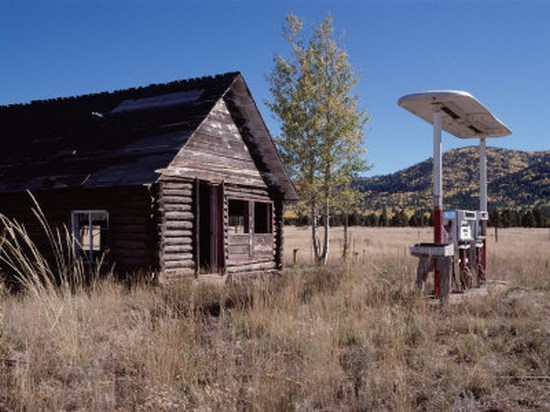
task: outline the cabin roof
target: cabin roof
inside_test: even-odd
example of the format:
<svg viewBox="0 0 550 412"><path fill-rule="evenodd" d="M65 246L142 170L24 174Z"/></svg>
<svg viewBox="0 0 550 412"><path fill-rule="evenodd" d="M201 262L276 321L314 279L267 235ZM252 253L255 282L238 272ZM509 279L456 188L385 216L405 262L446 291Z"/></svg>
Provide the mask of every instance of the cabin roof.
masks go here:
<svg viewBox="0 0 550 412"><path fill-rule="evenodd" d="M209 114L216 102L223 98L227 100L245 141L266 183L289 200L296 199L296 194L258 110L240 73L234 72L210 77L206 77L109 92L5 106L0 106L0 193L73 187L91 188L155 183L161 176L160 171L168 165Z"/></svg>

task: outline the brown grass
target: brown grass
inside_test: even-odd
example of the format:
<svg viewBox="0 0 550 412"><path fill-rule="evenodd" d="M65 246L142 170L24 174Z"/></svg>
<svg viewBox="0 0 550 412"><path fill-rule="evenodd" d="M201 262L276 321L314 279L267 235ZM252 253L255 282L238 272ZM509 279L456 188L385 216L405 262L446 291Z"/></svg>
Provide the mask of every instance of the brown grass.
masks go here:
<svg viewBox="0 0 550 412"><path fill-rule="evenodd" d="M408 244L431 238L428 229L353 229L352 235L359 262L339 263L338 232L333 240L334 257L326 268L312 268L307 261L309 231L291 228L286 233L286 261L292 261L292 248L301 248L298 263L273 280L259 279L231 283L225 290L213 285L184 283L168 288L153 288L142 284L129 288L110 279L99 280L87 288L60 289L52 285L33 293L12 295L2 292L0 340L0 410L259 410L550 410L550 267L550 235L548 230L500 229L498 243L490 242L490 278L508 280L508 286L449 306L444 313L413 291L416 260L407 254Z"/></svg>

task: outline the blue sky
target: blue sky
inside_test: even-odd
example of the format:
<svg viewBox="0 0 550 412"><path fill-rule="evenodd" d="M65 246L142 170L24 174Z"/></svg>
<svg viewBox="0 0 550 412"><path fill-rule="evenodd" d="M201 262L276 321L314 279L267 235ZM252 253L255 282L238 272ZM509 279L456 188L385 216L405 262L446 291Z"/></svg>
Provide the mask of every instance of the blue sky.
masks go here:
<svg viewBox="0 0 550 412"><path fill-rule="evenodd" d="M373 166L367 175L387 174L407 167L432 156L431 126L397 106L396 101L402 95L425 90L465 90L471 93L512 129L512 136L489 140L488 145L535 152L550 148L550 1L470 0L459 1L375 0L224 0L149 1L137 0L64 0L50 1L0 0L0 105L119 89L232 71L242 72L273 135L278 134L278 123L263 103L270 96L265 76L272 70L274 53L288 55L288 47L282 37L285 15L291 12L304 18L307 24L316 24L331 11L337 32L341 35L352 64L362 75L357 91L372 119L365 127L367 162ZM478 142L443 135L444 150Z"/></svg>

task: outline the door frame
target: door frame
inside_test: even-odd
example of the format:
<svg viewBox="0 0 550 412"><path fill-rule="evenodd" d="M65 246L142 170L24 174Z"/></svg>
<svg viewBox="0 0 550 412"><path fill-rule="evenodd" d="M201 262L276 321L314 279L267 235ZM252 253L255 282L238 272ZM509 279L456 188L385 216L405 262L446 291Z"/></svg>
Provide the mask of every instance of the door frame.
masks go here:
<svg viewBox="0 0 550 412"><path fill-rule="evenodd" d="M194 240L196 249L195 260L195 272L197 276L203 274L223 274L225 269L224 248L224 187L223 182L218 184L202 180L195 179L194 191L195 193L195 236ZM207 251L201 250L201 244L205 244L203 238L205 235L209 237ZM201 210L201 206L206 203L200 196L208 196L208 210ZM203 264L206 257L209 264ZM208 215L208 219L203 218L205 213ZM207 229L205 225L209 226Z"/></svg>

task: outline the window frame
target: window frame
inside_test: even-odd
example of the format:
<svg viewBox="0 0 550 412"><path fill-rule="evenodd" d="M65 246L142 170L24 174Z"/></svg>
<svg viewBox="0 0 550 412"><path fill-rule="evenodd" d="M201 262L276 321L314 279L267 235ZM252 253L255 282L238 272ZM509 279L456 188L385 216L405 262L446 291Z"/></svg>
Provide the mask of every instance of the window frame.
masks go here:
<svg viewBox="0 0 550 412"><path fill-rule="evenodd" d="M226 196L228 214L227 215L227 234L234 239L241 239L240 244L244 245L243 241L246 239L247 248L246 259L264 255L264 253L256 252L256 247L257 242L261 242L261 239L273 238L275 229L274 226L274 202L269 199L263 199L235 196ZM242 233L236 233L231 229L236 226L230 226L229 223L230 216L229 211L229 204L233 201L242 202L243 207L246 211L246 218L248 221L248 232ZM257 231L256 218L257 204L263 204L262 208L265 213L264 222L267 231L258 233ZM233 256L229 257L233 259L243 259L245 255L238 253L235 255L241 255L241 257Z"/></svg>
<svg viewBox="0 0 550 412"><path fill-rule="evenodd" d="M105 254L109 247L107 246L101 249L103 233L105 232L106 237L110 229L110 220L109 211L104 209L79 209L71 211L71 231L73 243L73 251L76 257L82 259L85 263L94 264L96 259L95 252L100 256ZM93 247L93 223L92 216L95 214L105 214L106 228L100 227L100 249L96 252ZM89 227L89 245L86 250L79 241L80 237L78 231L83 227ZM78 220L78 215L87 215L88 219L86 226L81 226ZM108 246L108 238L105 242Z"/></svg>
<svg viewBox="0 0 550 412"><path fill-rule="evenodd" d="M236 235L249 235L253 234L253 228L251 224L251 217L250 200L241 198L228 197L227 202L228 212L228 216L227 229L229 234ZM240 202L244 213L242 225L243 230L242 232L238 232L236 228L240 227L241 225L231 225L231 217L232 219L231 210L231 202ZM231 228L235 228L232 233Z"/></svg>
<svg viewBox="0 0 550 412"><path fill-rule="evenodd" d="M267 201L256 201L251 201L252 205L251 207L253 211L253 234L264 235L273 234L273 202ZM257 216L258 214L257 205L262 205L262 207L265 207L264 214L262 218L264 225L265 223L266 231L259 232L256 230L257 224Z"/></svg>

